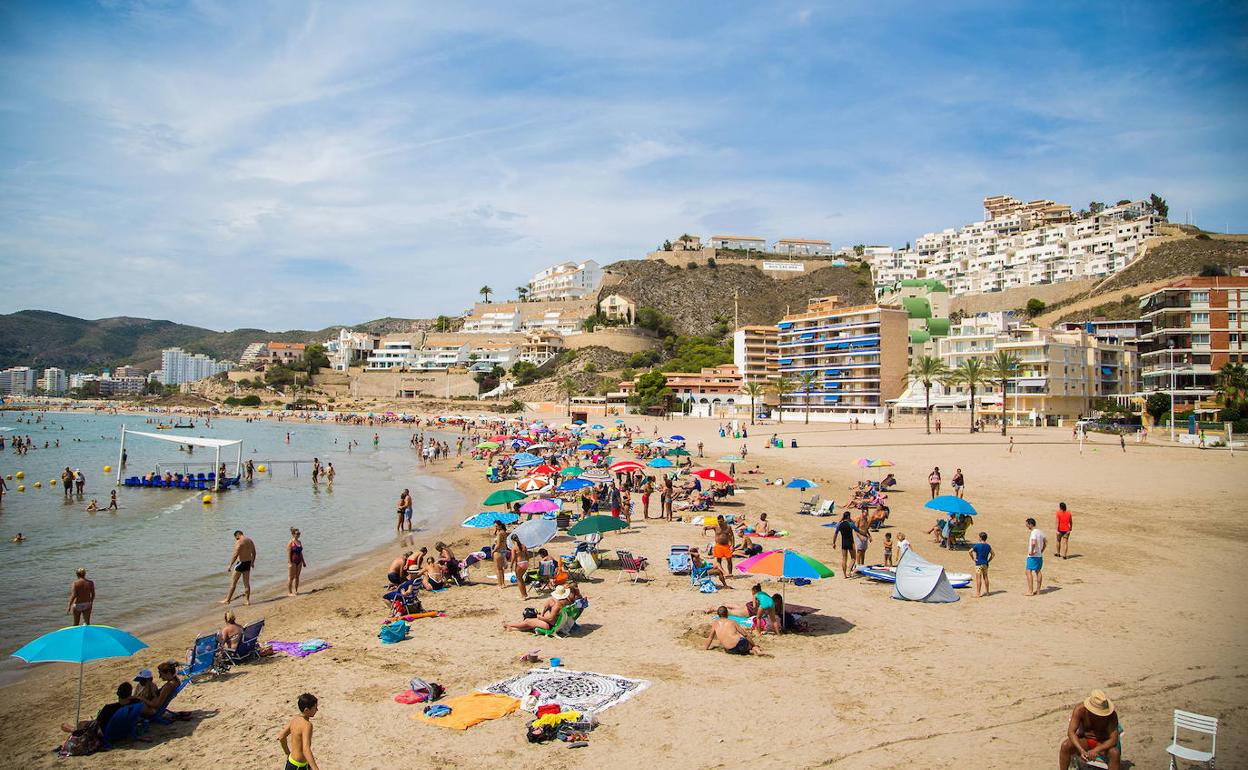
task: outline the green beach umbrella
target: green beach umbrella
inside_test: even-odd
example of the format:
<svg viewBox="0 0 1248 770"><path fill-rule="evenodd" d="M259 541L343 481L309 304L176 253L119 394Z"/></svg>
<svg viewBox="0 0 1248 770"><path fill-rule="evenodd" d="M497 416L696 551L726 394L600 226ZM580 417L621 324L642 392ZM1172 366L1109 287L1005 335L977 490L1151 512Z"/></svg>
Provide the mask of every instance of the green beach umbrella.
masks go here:
<svg viewBox="0 0 1248 770"><path fill-rule="evenodd" d="M499 443L491 441L485 441L477 444L475 448L480 449L497 449L500 445Z"/></svg>
<svg viewBox="0 0 1248 770"><path fill-rule="evenodd" d="M730 454L731 455L726 455L719 458L718 462L725 463L731 463L742 462L743 458L739 456Z"/></svg>
<svg viewBox="0 0 1248 770"><path fill-rule="evenodd" d="M582 468L577 466L571 466L561 470L559 475L567 477L575 477L580 475L584 472Z"/></svg>
<svg viewBox="0 0 1248 770"><path fill-rule="evenodd" d="M669 451L666 454L670 456L689 456L690 454L688 451L682 448L677 448Z"/></svg>
<svg viewBox="0 0 1248 770"><path fill-rule="evenodd" d="M593 515L579 521L568 530L569 535L578 536L595 533L604 533L617 530L627 529L629 525L621 519L606 515Z"/></svg>
<svg viewBox="0 0 1248 770"><path fill-rule="evenodd" d="M487 506L498 505L503 505L518 501L527 500L527 495L513 489L504 489L493 492L483 501L483 505Z"/></svg>

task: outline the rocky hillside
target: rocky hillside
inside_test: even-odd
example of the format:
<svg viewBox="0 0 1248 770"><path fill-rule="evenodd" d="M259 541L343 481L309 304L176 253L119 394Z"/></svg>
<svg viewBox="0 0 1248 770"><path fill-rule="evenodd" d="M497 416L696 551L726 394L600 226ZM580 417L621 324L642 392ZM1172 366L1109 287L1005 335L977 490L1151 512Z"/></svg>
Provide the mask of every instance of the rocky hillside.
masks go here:
<svg viewBox="0 0 1248 770"><path fill-rule="evenodd" d="M617 389L619 378L615 374L626 365L629 355L603 347L595 346L568 352L552 362L550 367L543 367L542 380L516 388L507 396L529 402L544 401L563 401L566 397L561 385L566 378L573 381L576 394L603 393Z"/></svg>
<svg viewBox="0 0 1248 770"><path fill-rule="evenodd" d="M225 360L237 360L248 343L261 341L308 342L324 340L339 328L274 332L257 329L241 329L223 332L161 320L127 317L88 320L46 311L25 310L0 316L0 368L23 365L40 368L54 366L73 371L91 371L124 364L134 365L149 371L159 368L161 349L175 347ZM385 333L410 330L416 322L411 319L383 318L353 327L358 330Z"/></svg>
<svg viewBox="0 0 1248 770"><path fill-rule="evenodd" d="M774 324L789 311L796 312L805 309L809 297L839 295L845 304L871 303L873 296L870 273L846 267L826 267L791 279L772 279L753 266L729 264L710 267L680 268L655 260L626 260L609 265L606 271L619 282L606 281L603 290L605 294L618 293L634 300L639 307L652 307L671 318L674 332L685 335L705 334L720 318L732 322L735 290L739 290L739 316L741 324Z"/></svg>
<svg viewBox="0 0 1248 770"><path fill-rule="evenodd" d="M1208 235L1169 241L1149 248L1144 257L1132 265L1110 277L1094 288L1094 292L1103 292L1126 288L1167 278L1198 274L1207 266L1222 267L1229 275L1235 267L1248 264L1248 236L1240 235L1221 236Z"/></svg>

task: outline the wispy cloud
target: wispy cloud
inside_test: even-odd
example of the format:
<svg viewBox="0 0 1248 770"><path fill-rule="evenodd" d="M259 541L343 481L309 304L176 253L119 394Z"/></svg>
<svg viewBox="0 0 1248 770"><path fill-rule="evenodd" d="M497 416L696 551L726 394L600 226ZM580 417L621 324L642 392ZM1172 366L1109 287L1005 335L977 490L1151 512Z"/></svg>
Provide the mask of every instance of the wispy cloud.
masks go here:
<svg viewBox="0 0 1248 770"><path fill-rule="evenodd" d="M0 145L0 263L7 280L0 311L36 306L84 315L151 315L211 326L317 327L385 315L428 315L467 308L483 273L498 285L516 285L554 260L633 258L678 232L742 231L770 237L819 236L837 243L905 243L925 231L971 220L982 195L1001 192L1082 202L1161 192L1176 210L1194 209L1212 225L1247 229L1244 125L1248 71L1242 6L1215 3L1183 8L1056 8L1039 20L1026 6L975 1L902 7L863 0L836 4L835 13L807 4L594 4L572 1L533 8L493 4L320 4L109 0L87 10L32 3L0 11L0 107L6 126ZM151 281L168 277L187 290L151 292Z"/></svg>

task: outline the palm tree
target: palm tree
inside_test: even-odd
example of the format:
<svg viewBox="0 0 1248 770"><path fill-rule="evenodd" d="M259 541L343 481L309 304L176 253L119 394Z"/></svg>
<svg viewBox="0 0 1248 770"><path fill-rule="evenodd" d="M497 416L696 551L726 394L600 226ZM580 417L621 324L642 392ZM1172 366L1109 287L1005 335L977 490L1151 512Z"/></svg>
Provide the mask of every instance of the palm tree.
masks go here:
<svg viewBox="0 0 1248 770"><path fill-rule="evenodd" d="M931 435L931 415L930 392L933 382L942 380L948 376L949 372L948 368L940 358L923 355L914 360L908 373L910 379L920 381L925 389L925 410L926 432Z"/></svg>
<svg viewBox="0 0 1248 770"><path fill-rule="evenodd" d="M764 389L762 385L756 382L751 382L744 385L742 389L743 393L749 396L750 400L750 424L755 425L755 405L757 398L763 395Z"/></svg>
<svg viewBox="0 0 1248 770"><path fill-rule="evenodd" d="M964 386L968 389L970 397L970 423L972 433L975 428L975 399L978 386L987 382L987 372L983 361L978 358L969 358L948 374L945 381L947 384Z"/></svg>
<svg viewBox="0 0 1248 770"><path fill-rule="evenodd" d="M798 385L804 396L805 416L805 424L809 424L810 412L811 405L810 400L810 391L814 388L818 381L818 375L812 371L803 371L798 378Z"/></svg>
<svg viewBox="0 0 1248 770"><path fill-rule="evenodd" d="M527 285L517 286L516 289L518 298L520 302L525 302L529 293L529 288Z"/></svg>
<svg viewBox="0 0 1248 770"><path fill-rule="evenodd" d="M479 290L479 294L483 296L485 302L488 303L490 295L494 293L494 291L491 287L487 285L483 285Z"/></svg>
<svg viewBox="0 0 1248 770"><path fill-rule="evenodd" d="M785 377L781 377L772 384L771 389L778 396L779 404L777 412L779 422L783 424L783 414L784 398L795 390L795 383L789 378Z"/></svg>
<svg viewBox="0 0 1248 770"><path fill-rule="evenodd" d="M1242 402L1248 395L1248 367L1241 363L1226 363L1219 372L1219 382L1222 389L1224 403L1228 406Z"/></svg>
<svg viewBox="0 0 1248 770"><path fill-rule="evenodd" d="M564 377L560 384L560 389L564 392L566 399L569 419L572 414L572 396L576 389L575 381L570 377Z"/></svg>
<svg viewBox="0 0 1248 770"><path fill-rule="evenodd" d="M1006 395L1009 381L1016 376L1022 364L1018 356L1005 350L997 350L987 362L987 372L989 379L999 381L1001 385L1002 402L1001 423L1001 435L1006 436Z"/></svg>

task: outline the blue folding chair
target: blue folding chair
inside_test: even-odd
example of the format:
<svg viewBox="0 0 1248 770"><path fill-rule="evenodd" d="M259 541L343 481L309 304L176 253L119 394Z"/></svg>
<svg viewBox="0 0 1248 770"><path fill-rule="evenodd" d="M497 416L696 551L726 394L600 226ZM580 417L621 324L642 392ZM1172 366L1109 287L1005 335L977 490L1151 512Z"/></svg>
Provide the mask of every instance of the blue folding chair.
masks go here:
<svg viewBox="0 0 1248 770"><path fill-rule="evenodd" d="M140 701L117 710L106 724L102 734L102 744L105 749L112 749L118 743L125 740L133 740L137 738L138 727L144 705Z"/></svg>
<svg viewBox="0 0 1248 770"><path fill-rule="evenodd" d="M236 649L232 650L227 649L223 651L224 656L229 663L234 664L240 663L259 656L259 640L265 621L261 619L245 627L242 633Z"/></svg>
<svg viewBox="0 0 1248 770"><path fill-rule="evenodd" d="M216 660L219 650L219 639L216 633L208 633L196 639L189 664L178 671L178 675L190 681L197 677L210 673L214 675L219 673L216 667Z"/></svg>

